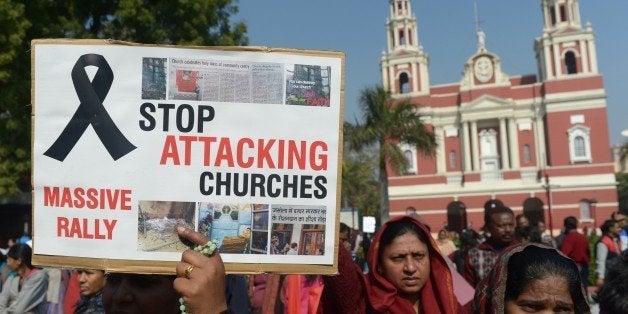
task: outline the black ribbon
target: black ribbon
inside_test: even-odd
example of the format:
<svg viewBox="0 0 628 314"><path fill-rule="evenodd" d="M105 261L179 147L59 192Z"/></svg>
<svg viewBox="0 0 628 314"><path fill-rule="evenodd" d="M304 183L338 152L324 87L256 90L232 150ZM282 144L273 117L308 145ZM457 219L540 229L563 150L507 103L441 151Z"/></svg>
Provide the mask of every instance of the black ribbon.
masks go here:
<svg viewBox="0 0 628 314"><path fill-rule="evenodd" d="M63 161L74 147L89 125L93 127L97 135L113 159L117 160L136 148L122 133L115 124L104 107L103 102L108 93L113 81L113 71L103 56L96 54L85 54L78 59L72 70L71 76L80 104L73 116L55 142L44 154L59 161ZM85 71L85 66L97 66L98 69L91 83Z"/></svg>

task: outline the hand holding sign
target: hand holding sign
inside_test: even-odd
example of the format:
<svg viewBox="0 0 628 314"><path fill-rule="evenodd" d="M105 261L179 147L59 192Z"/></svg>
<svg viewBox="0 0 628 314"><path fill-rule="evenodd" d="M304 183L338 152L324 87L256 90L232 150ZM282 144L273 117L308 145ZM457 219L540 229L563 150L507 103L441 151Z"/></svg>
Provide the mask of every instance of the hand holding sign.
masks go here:
<svg viewBox="0 0 628 314"><path fill-rule="evenodd" d="M181 262L176 265L176 272L178 277L173 283L175 290L180 293L186 305L186 311L192 313L219 313L224 312L227 308L225 289L225 270L224 265L220 256L217 252L209 256L200 253L190 249L184 252L182 256ZM180 237L188 240L197 245L204 245L209 241L205 235L179 226L177 230Z"/></svg>

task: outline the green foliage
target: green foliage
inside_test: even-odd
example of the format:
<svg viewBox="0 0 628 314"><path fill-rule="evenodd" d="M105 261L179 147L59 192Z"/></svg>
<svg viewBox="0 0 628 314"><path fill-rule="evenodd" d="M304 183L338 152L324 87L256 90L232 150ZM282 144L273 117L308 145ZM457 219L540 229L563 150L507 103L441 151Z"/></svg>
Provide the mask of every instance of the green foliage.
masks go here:
<svg viewBox="0 0 628 314"><path fill-rule="evenodd" d="M161 44L196 45L246 45L248 40L246 36L246 25L242 23L232 24L229 19L239 11L232 0L194 0L178 1L156 0L108 0L104 1L66 1L68 10L64 12L62 19L66 34L73 37L82 38L110 38L144 43Z"/></svg>
<svg viewBox="0 0 628 314"><path fill-rule="evenodd" d="M391 167L394 172L403 173L407 172L408 162L397 144L402 142L411 145L424 154L433 154L436 147L434 134L426 129L415 106L404 100L398 101L392 99L390 94L380 86L371 88L366 88L361 92L360 103L364 123L345 124L345 140L350 150L358 151L370 147L377 147L376 158L380 188L380 214L382 223L387 221L389 215L388 182L387 164Z"/></svg>
<svg viewBox="0 0 628 314"><path fill-rule="evenodd" d="M616 173L616 179L618 183L617 188L618 199L619 205L619 209L624 213L628 214L628 173Z"/></svg>
<svg viewBox="0 0 628 314"><path fill-rule="evenodd" d="M356 207L362 209L362 215L377 215L379 206L378 183L373 169L376 169L376 164L374 158L375 154L371 151L365 150L365 151L345 153L343 157L342 170L342 199L345 204L352 207Z"/></svg>
<svg viewBox="0 0 628 314"><path fill-rule="evenodd" d="M16 1L6 0L0 0L0 44L3 48L0 52L0 99L0 196L17 194L28 187L30 164L30 109L27 105L29 97L29 78L28 67L23 66L28 58L27 47L24 42L31 24L25 17L25 5Z"/></svg>
<svg viewBox="0 0 628 314"><path fill-rule="evenodd" d="M185 0L177 1L155 0L110 0L90 1L68 0L51 1L47 0L0 0L0 44L3 48L0 52L0 125L0 196L14 195L30 190L31 120L30 91L30 41L37 38L105 38L153 44L194 45L245 45L249 42L246 36L247 28L244 23L231 24L230 19L238 10L234 0Z"/></svg>
<svg viewBox="0 0 628 314"><path fill-rule="evenodd" d="M596 250L596 246L600 238L594 231L588 237L589 250L590 254L589 272L589 276L588 280L589 286L594 286L598 278L596 271L595 271L597 266L596 263L596 256L597 252Z"/></svg>

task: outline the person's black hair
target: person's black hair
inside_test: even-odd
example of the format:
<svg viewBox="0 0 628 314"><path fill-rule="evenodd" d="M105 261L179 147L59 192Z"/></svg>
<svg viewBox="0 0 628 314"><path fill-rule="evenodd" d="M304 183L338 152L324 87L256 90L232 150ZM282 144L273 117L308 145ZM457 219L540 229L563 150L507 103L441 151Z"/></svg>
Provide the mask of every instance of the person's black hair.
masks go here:
<svg viewBox="0 0 628 314"><path fill-rule="evenodd" d="M480 234L476 231L472 229L463 229L460 235L460 247L461 249L465 249L467 250L476 246L479 244Z"/></svg>
<svg viewBox="0 0 628 314"><path fill-rule="evenodd" d="M577 266L574 261L559 254L556 250L548 248L547 249L533 245L526 247L523 251L513 254L508 261L508 274L505 295L505 300L516 300L522 292L534 282L540 280L553 276L557 276L566 280L568 285L569 292L574 303L574 309L575 313L583 313L587 312L589 308L586 300L583 295L580 277Z"/></svg>
<svg viewBox="0 0 628 314"><path fill-rule="evenodd" d="M485 226L490 220L491 214L498 208L500 208L505 207L502 201L501 201L497 199L492 199L487 201L486 201L484 205L484 218Z"/></svg>
<svg viewBox="0 0 628 314"><path fill-rule="evenodd" d="M628 249L622 253L622 254L610 267L603 286L598 291L594 298L595 301L599 303L601 311L608 313L628 313Z"/></svg>
<svg viewBox="0 0 628 314"><path fill-rule="evenodd" d="M531 229L530 232L530 241L534 243L543 243L543 236L539 229L536 227L525 227Z"/></svg>
<svg viewBox="0 0 628 314"><path fill-rule="evenodd" d="M410 220L413 219L408 217L391 223L387 226L380 238L380 244L378 254L380 256L382 256L384 249L394 241L394 239L407 233L411 233L416 235L420 241L424 243L429 247L429 241L426 234L414 223Z"/></svg>
<svg viewBox="0 0 628 314"><path fill-rule="evenodd" d="M605 220L603 224L600 227L600 229L603 235L607 234L613 226L617 223L615 220L609 219L610 220Z"/></svg>
<svg viewBox="0 0 628 314"><path fill-rule="evenodd" d="M577 218L573 216L569 216L570 217L566 217L564 220L565 233L569 232L569 231L577 229L578 223L578 222Z"/></svg>
<svg viewBox="0 0 628 314"><path fill-rule="evenodd" d="M515 234L516 238L520 241L524 239L528 240L529 242L538 243L542 243L542 235L538 228L530 226L522 227L520 226L515 228Z"/></svg>
<svg viewBox="0 0 628 314"><path fill-rule="evenodd" d="M26 265L29 268L33 268L31 261L32 250L30 246L26 244L22 243L17 243L10 248L7 254L7 256L12 258L16 260L21 259L21 262L20 266Z"/></svg>
<svg viewBox="0 0 628 314"><path fill-rule="evenodd" d="M519 214L515 216L516 221L518 221L521 217L525 217L525 215L523 214Z"/></svg>
<svg viewBox="0 0 628 314"><path fill-rule="evenodd" d="M509 214L514 217L514 213L511 208L504 206L500 206L502 207L497 207L492 210L488 216L485 216L485 224L485 228L488 228L493 222L493 218L492 220L493 215L498 214L505 214L503 213Z"/></svg>
<svg viewBox="0 0 628 314"><path fill-rule="evenodd" d="M349 226L344 223L341 222L339 228L339 233L341 233L349 231Z"/></svg>

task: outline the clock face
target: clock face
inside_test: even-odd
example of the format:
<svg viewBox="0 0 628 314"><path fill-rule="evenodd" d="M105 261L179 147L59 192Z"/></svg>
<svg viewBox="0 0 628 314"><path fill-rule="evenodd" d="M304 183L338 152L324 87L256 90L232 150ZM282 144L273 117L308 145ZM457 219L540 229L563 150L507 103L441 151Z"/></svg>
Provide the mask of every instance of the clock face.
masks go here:
<svg viewBox="0 0 628 314"><path fill-rule="evenodd" d="M479 82L484 83L488 82L493 76L494 71L493 70L493 65L491 59L485 56L483 56L475 60L474 67L474 73L476 78Z"/></svg>

